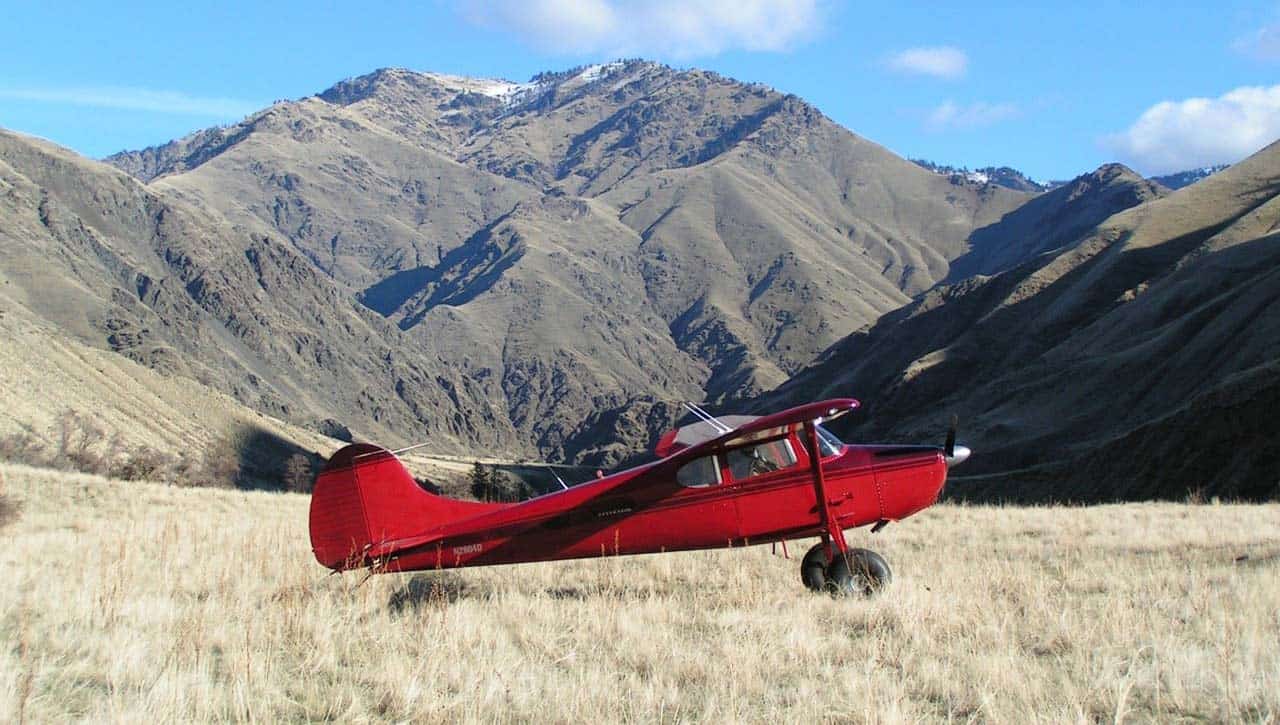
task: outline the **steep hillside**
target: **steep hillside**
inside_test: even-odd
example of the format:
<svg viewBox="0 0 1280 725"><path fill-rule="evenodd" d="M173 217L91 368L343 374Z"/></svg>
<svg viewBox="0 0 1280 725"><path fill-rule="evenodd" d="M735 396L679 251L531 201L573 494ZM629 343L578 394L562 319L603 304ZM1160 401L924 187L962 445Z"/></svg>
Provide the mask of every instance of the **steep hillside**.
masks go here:
<svg viewBox="0 0 1280 725"><path fill-rule="evenodd" d="M515 433L505 417L496 415L466 367L446 363L422 340L410 340L374 312L354 302L346 291L271 232L236 226L169 195L161 196L123 173L33 139L0 132L0 274L4 307L29 314L69 338L114 351L170 376L209 386L257 409L304 425L335 417L364 434L399 441L419 430L455 446L475 441L516 446Z"/></svg>
<svg viewBox="0 0 1280 725"><path fill-rule="evenodd" d="M955 282L978 274L991 275L1013 267L1040 254L1051 251L1077 240L1113 214L1167 194L1167 190L1119 164L1107 164L1031 200L1006 215L997 223L975 230L969 239L970 251L952 262L946 281Z"/></svg>
<svg viewBox="0 0 1280 725"><path fill-rule="evenodd" d="M977 453L960 473L975 477L952 487L953 494L1029 499L1096 499L1186 495L1188 491L1253 499L1277 496L1275 468L1280 464L1280 425L1272 413L1280 388L1275 372L1280 348L1280 146L1276 143L1248 159L1185 189L1116 214L1067 245L991 277L978 276L937 290L832 347L820 361L759 404L836 394L856 394L869 404L855 432L861 436L940 437L952 411ZM1049 231L1032 225L1031 236Z"/></svg>
<svg viewBox="0 0 1280 725"><path fill-rule="evenodd" d="M919 168L836 125L799 99L702 71L679 71L640 60L541 75L523 84L387 69L340 83L315 97L277 104L231 127L206 131L158 148L118 154L111 162L147 181L147 191L281 243L300 255L339 296L392 323L376 332L428 375L439 366L467 379L452 381L457 400L416 407L417 418L453 420L455 442L496 421L490 439L554 454L610 460L617 441L600 439L599 419L614 419L637 402L748 396L778 385L831 344L943 279L974 229L990 225L1030 197L1004 188L958 183ZM386 421L406 438L420 435L412 422ZM386 371L372 365L352 379L386 378Z"/></svg>
<svg viewBox="0 0 1280 725"><path fill-rule="evenodd" d="M227 395L212 391L183 376L161 374L121 355L77 342L6 299L0 321L0 387L5 393L5 406L0 412L0 437L29 432L39 444L56 446L53 436L63 415L74 412L117 438L121 448L143 446L163 454L199 460L220 435L253 429L308 450L331 453L341 442L253 411Z"/></svg>

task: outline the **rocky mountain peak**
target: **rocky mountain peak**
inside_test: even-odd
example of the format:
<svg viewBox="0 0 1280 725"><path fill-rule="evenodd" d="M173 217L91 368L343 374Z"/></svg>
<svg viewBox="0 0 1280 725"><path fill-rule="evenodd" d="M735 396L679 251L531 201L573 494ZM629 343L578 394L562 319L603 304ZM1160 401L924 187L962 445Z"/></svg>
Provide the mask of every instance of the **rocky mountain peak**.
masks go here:
<svg viewBox="0 0 1280 725"><path fill-rule="evenodd" d="M1115 203L1127 207L1168 194L1168 189L1153 181L1147 179L1123 164L1117 163L1107 163L1095 170L1077 177L1048 193L1060 196L1070 203L1092 195L1110 194L1117 197Z"/></svg>
<svg viewBox="0 0 1280 725"><path fill-rule="evenodd" d="M391 67L378 69L373 72L340 81L316 96L332 104L345 106L363 101L380 94L396 96L410 88L431 88L430 76L402 68Z"/></svg>
<svg viewBox="0 0 1280 725"><path fill-rule="evenodd" d="M1141 179L1143 177L1135 172L1124 164L1116 162L1110 162L1102 165L1092 172L1081 176L1107 181L1123 177Z"/></svg>

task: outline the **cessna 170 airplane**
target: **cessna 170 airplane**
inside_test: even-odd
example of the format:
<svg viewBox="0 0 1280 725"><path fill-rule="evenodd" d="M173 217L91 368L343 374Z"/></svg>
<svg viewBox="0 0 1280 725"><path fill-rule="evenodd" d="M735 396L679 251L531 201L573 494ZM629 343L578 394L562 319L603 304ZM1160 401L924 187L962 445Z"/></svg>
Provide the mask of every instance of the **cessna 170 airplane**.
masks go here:
<svg viewBox="0 0 1280 725"><path fill-rule="evenodd" d="M954 422L944 445L847 445L820 425L859 407L855 399L833 399L795 407L772 415L713 417L695 405L686 405L701 420L666 433L654 448L659 460L517 503L483 503L446 498L424 491L391 451L364 442L346 446L334 454L314 482L310 513L310 538L317 561L335 571L369 567L380 573L740 546L816 536L822 539L802 558L801 579L808 588L841 594L872 593L891 580L890 568L877 553L847 546L843 530L872 524L872 532L934 504L943 488L949 467L967 459L970 450L955 444Z"/></svg>

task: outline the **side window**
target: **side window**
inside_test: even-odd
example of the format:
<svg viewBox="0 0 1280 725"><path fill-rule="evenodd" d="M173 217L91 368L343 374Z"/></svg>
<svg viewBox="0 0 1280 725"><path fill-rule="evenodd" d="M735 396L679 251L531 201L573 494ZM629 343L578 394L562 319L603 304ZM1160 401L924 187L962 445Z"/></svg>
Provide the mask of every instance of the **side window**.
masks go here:
<svg viewBox="0 0 1280 725"><path fill-rule="evenodd" d="M717 485L721 482L720 469L717 457L713 455L693 460L680 468L677 473L677 481L682 485L688 487L705 487Z"/></svg>
<svg viewBox="0 0 1280 725"><path fill-rule="evenodd" d="M730 450L727 454L727 461L733 480L740 480L785 468L795 464L798 460L786 439L780 439L766 443Z"/></svg>

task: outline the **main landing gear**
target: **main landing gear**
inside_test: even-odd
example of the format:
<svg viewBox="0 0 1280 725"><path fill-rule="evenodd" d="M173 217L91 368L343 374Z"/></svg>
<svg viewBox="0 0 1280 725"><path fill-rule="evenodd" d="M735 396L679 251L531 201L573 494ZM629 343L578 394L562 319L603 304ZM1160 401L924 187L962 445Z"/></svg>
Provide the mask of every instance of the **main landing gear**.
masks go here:
<svg viewBox="0 0 1280 725"><path fill-rule="evenodd" d="M851 548L843 555L838 551L834 551L834 558L828 563L826 543L819 543L808 551L801 563L801 578L807 588L814 591L826 591L838 596L871 596L892 581L892 574L887 562L878 554L867 549Z"/></svg>

